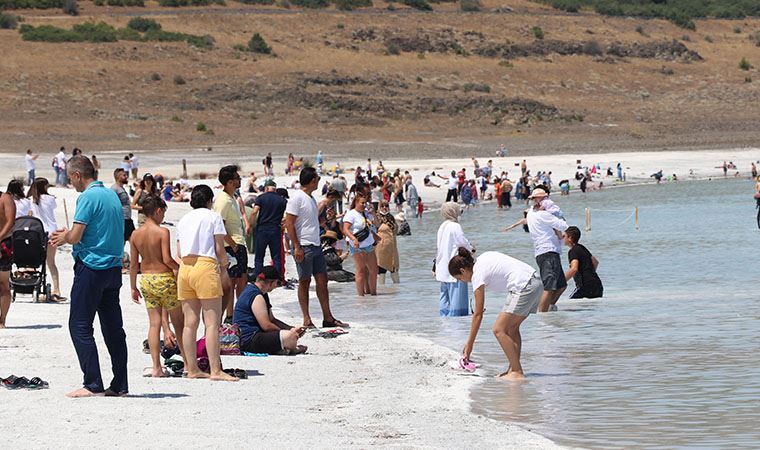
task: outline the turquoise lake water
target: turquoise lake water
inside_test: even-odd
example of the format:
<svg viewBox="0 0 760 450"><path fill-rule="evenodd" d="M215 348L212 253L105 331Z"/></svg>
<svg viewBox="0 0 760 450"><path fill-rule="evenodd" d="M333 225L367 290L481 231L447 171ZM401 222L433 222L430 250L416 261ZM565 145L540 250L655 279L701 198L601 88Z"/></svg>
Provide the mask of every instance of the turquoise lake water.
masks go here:
<svg viewBox="0 0 760 450"><path fill-rule="evenodd" d="M497 295L487 296L485 317L473 356L482 365L482 382L472 392L473 411L500 420L517 422L562 444L592 448L757 448L760 438L760 307L757 290L760 268L753 256L760 237L752 195L753 184L746 180L715 180L636 186L554 198L570 224L583 228L584 208L590 208L592 229L581 240L600 261L599 272L605 286L604 300L559 299L559 312L530 316L523 325L523 364L529 381L512 384L492 377L506 368L506 360L490 330L504 299ZM412 219L413 236L400 238L402 285L381 288L382 296L356 299L353 284L331 285L332 302L338 317L418 335L457 350L462 349L470 323L469 317L442 319L437 316L438 286L429 273L435 250L435 234L442 219L433 211L420 221ZM501 212L492 203L468 210L460 222L479 252L497 249L535 266L529 235L518 228L506 234L498 230L522 217L521 208ZM636 231L631 213L639 206L640 229ZM562 250L563 265L567 266L566 249Z"/></svg>

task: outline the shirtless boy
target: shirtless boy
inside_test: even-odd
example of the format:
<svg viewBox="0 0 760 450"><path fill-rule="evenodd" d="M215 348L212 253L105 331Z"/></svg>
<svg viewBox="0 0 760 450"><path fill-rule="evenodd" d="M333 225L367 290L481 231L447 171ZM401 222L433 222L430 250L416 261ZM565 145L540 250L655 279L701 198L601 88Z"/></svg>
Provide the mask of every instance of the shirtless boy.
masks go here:
<svg viewBox="0 0 760 450"><path fill-rule="evenodd" d="M150 322L148 341L153 365L151 375L155 377L164 377L165 373L160 361L160 333L163 326L165 345L171 348L178 344L182 347L182 330L184 326L184 318L177 295L176 275L180 265L172 258L170 247L170 231L160 226L164 219L166 207L164 200L158 197L150 196L143 202L142 209L147 218L146 222L131 235L131 252L130 279L132 300L139 305L140 297L144 298ZM167 321L162 320L164 310L169 313L171 321L178 333L174 334L171 330ZM137 276L139 270L141 274L140 289L137 288Z"/></svg>
<svg viewBox="0 0 760 450"><path fill-rule="evenodd" d="M16 208L12 195L6 192L0 195L0 329L6 328L6 321L11 302L10 277L10 273L12 266L12 255L11 234L15 220L16 214Z"/></svg>

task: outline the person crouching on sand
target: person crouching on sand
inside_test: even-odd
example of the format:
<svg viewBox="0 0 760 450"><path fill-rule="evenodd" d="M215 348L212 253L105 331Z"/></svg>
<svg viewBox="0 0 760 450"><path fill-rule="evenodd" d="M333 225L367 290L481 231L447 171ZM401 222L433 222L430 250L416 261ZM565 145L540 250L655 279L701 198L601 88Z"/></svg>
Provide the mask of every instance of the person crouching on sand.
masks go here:
<svg viewBox="0 0 760 450"><path fill-rule="evenodd" d="M177 295L177 287L175 275L179 269L179 265L171 255L170 244L170 233L168 229L160 226L165 217L166 203L160 197L147 197L142 206L142 210L147 218L143 226L133 233L130 240L131 246L130 284L132 300L139 305L141 296L144 299L149 318L148 341L153 365L151 376L156 377L166 376L160 361L160 334L163 323L164 345L172 349L177 344L183 349L182 334L184 319ZM176 336L171 330L168 323L162 320L164 311L168 313L177 332ZM139 291L137 285L137 278L138 270L141 274Z"/></svg>
<svg viewBox="0 0 760 450"><path fill-rule="evenodd" d="M303 353L307 350L306 346L296 344L298 340L305 332L307 327L293 327L275 318L271 310L271 305L268 294L276 288L281 277L279 271L272 266L264 266L257 276L254 284L248 284L236 302L232 321L239 326L241 332L240 341L241 351L254 353L283 354L298 354Z"/></svg>
<svg viewBox="0 0 760 450"><path fill-rule="evenodd" d="M498 376L513 380L525 378L520 361L521 347L522 342L519 327L528 315L537 311L543 290L540 277L532 267L514 258L498 252L485 252L475 260L471 252L464 247L460 247L457 253L448 264L448 272L460 282L471 282L475 298L475 308L468 338L463 350L464 361L469 361L478 332L483 318L486 289L507 294L507 300L493 327L493 332L509 361L509 369Z"/></svg>
<svg viewBox="0 0 760 450"><path fill-rule="evenodd" d="M177 226L178 242L178 252L182 260L177 277L178 298L181 302L184 320L182 353L187 364L188 378L209 378L213 380L236 381L238 379L223 372L221 365L218 329L221 324L223 285L222 278L227 276L228 258L224 246L224 238L227 234L222 217L211 209L213 202L213 192L208 185L198 185L193 188L191 195L191 205L193 210L182 217ZM211 370L210 376L200 370L197 364L196 338L201 315L204 322L207 351Z"/></svg>

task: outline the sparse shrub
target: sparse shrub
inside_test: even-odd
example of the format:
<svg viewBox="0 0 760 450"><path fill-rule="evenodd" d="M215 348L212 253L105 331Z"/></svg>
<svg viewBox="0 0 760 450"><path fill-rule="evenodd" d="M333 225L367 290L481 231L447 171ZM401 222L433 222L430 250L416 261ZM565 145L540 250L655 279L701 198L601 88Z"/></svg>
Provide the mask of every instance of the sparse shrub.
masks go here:
<svg viewBox="0 0 760 450"><path fill-rule="evenodd" d="M271 54L272 50L263 38L259 33L255 33L250 40L249 39L247 50L255 53L266 54Z"/></svg>
<svg viewBox="0 0 760 450"><path fill-rule="evenodd" d="M423 82L423 78L421 76L417 76L416 78L416 82L421 83Z"/></svg>
<svg viewBox="0 0 760 450"><path fill-rule="evenodd" d="M749 77L745 77L744 81L746 82L744 83L750 83L752 82L752 78L748 76Z"/></svg>
<svg viewBox="0 0 760 450"><path fill-rule="evenodd" d="M639 25L637 27L636 25L635 31L639 34L643 36L645 36L647 35L643 27L644 26Z"/></svg>
<svg viewBox="0 0 760 450"><path fill-rule="evenodd" d="M533 34L536 39L540 40L544 39L545 34L543 30L539 26L535 26L531 29Z"/></svg>
<svg viewBox="0 0 760 450"><path fill-rule="evenodd" d="M489 93L491 92L491 88L490 86L486 84L474 83L465 83L463 87L464 92L468 92L473 91L478 92Z"/></svg>
<svg viewBox="0 0 760 450"><path fill-rule="evenodd" d="M421 60L423 60L427 57L426 56L424 52L420 52L417 54L417 58Z"/></svg>
<svg viewBox="0 0 760 450"><path fill-rule="evenodd" d="M16 29L18 20L16 16L9 14L4 13L0 13L0 29Z"/></svg>
<svg viewBox="0 0 760 450"><path fill-rule="evenodd" d="M402 3L412 8L423 11L432 11L433 9L429 2L426 0L402 0Z"/></svg>
<svg viewBox="0 0 760 450"><path fill-rule="evenodd" d="M328 7L330 3L329 0L289 0L292 4L303 8L314 9L320 9Z"/></svg>
<svg viewBox="0 0 760 450"><path fill-rule="evenodd" d="M98 6L102 6L105 4L109 6L130 7L135 6L144 7L144 0L95 0L94 3Z"/></svg>
<svg viewBox="0 0 760 450"><path fill-rule="evenodd" d="M246 4L271 5L274 4L274 0L235 0L235 1Z"/></svg>
<svg viewBox="0 0 760 450"><path fill-rule="evenodd" d="M176 75L173 80L174 84L177 85L184 85L186 84L186 80L180 75Z"/></svg>
<svg viewBox="0 0 760 450"><path fill-rule="evenodd" d="M173 117L172 115L171 121L177 123L183 123L184 121L182 118L176 115L174 115Z"/></svg>
<svg viewBox="0 0 760 450"><path fill-rule="evenodd" d="M121 28L116 30L116 33L118 40L137 41L142 41L143 37L139 32L130 28Z"/></svg>
<svg viewBox="0 0 760 450"><path fill-rule="evenodd" d="M467 56L468 54L466 50L461 46L457 43L453 43L452 48L453 50L456 55Z"/></svg>
<svg viewBox="0 0 760 450"><path fill-rule="evenodd" d="M391 41L386 43L386 53L389 55L399 55L401 52L400 47L394 42Z"/></svg>
<svg viewBox="0 0 760 450"><path fill-rule="evenodd" d="M332 0L338 10L350 11L358 8L371 7L372 5L372 0Z"/></svg>
<svg viewBox="0 0 760 450"><path fill-rule="evenodd" d="M151 80L154 81L160 81L162 78L160 74L158 73L153 73L151 76Z"/></svg>
<svg viewBox="0 0 760 450"><path fill-rule="evenodd" d="M737 26L733 28L733 32L736 34L738 34L742 33L742 28L738 26Z"/></svg>
<svg viewBox="0 0 760 450"><path fill-rule="evenodd" d="M500 67L513 68L514 66L512 62L505 60L503 60L498 63Z"/></svg>
<svg viewBox="0 0 760 450"><path fill-rule="evenodd" d="M682 41L687 42L691 42L691 39L689 35L682 35L681 38Z"/></svg>
<svg viewBox="0 0 760 450"><path fill-rule="evenodd" d="M338 23L336 27L337 27L337 29L341 30L345 29L345 25L342 23Z"/></svg>
<svg viewBox="0 0 760 450"><path fill-rule="evenodd" d="M482 5L480 0L460 0L460 10L464 12L476 12L482 10Z"/></svg>
<svg viewBox="0 0 760 450"><path fill-rule="evenodd" d="M741 70L747 71L753 68L753 66L747 59L743 57L740 62L738 66Z"/></svg>
<svg viewBox="0 0 760 450"><path fill-rule="evenodd" d="M240 44L235 44L233 47L233 49L241 52L246 52L248 51L248 47L246 45Z"/></svg>
<svg viewBox="0 0 760 450"><path fill-rule="evenodd" d="M670 75L674 75L675 72L674 71L672 68L664 66L663 65L660 71L662 74L670 76Z"/></svg>
<svg viewBox="0 0 760 450"><path fill-rule="evenodd" d="M704 40L709 43L713 43L714 41L714 39L709 35L708 35L704 37Z"/></svg>
<svg viewBox="0 0 760 450"><path fill-rule="evenodd" d="M597 56L604 54L602 48L598 42L594 40L588 41L583 44L583 53L588 55Z"/></svg>
<svg viewBox="0 0 760 450"><path fill-rule="evenodd" d="M691 18L682 12L673 10L665 14L665 18L681 28L692 30L696 30L696 25Z"/></svg>
<svg viewBox="0 0 760 450"><path fill-rule="evenodd" d="M756 46L760 47L760 31L757 31L753 33L750 33L749 38L749 40L755 44Z"/></svg>
<svg viewBox="0 0 760 450"><path fill-rule="evenodd" d="M44 9L63 8L64 4L64 0L0 0L0 10L29 9Z"/></svg>
<svg viewBox="0 0 760 450"><path fill-rule="evenodd" d="M278 0L277 5L282 8L286 9L290 9L291 5L290 1L288 0Z"/></svg>
<svg viewBox="0 0 760 450"><path fill-rule="evenodd" d="M258 117L256 113L251 113L250 112L249 119L254 121L258 119Z"/></svg>
<svg viewBox="0 0 760 450"><path fill-rule="evenodd" d="M196 125L196 131L201 132L205 132L208 130L206 125L202 122L197 122Z"/></svg>
<svg viewBox="0 0 760 450"><path fill-rule="evenodd" d="M141 17L135 17L130 20L127 25L128 28L141 32L157 31L162 29L161 25L156 21L152 19Z"/></svg>
<svg viewBox="0 0 760 450"><path fill-rule="evenodd" d="M77 0L65 0L62 9L64 13L73 16L77 16L79 15L79 11L78 7Z"/></svg>
<svg viewBox="0 0 760 450"><path fill-rule="evenodd" d="M575 13L579 11L581 4L579 0L552 0L548 3L550 3L552 7L568 12Z"/></svg>
<svg viewBox="0 0 760 450"><path fill-rule="evenodd" d="M205 6L215 4L226 5L225 0L158 0L159 6L170 7L175 7L198 6Z"/></svg>

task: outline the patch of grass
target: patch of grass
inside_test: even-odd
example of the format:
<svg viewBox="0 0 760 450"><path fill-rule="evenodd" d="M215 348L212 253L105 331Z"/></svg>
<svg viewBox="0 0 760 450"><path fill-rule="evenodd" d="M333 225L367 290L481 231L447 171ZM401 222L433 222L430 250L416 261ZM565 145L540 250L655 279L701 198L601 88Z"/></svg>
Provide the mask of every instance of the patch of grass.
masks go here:
<svg viewBox="0 0 760 450"><path fill-rule="evenodd" d="M248 43L247 50L251 52L263 54L272 54L272 48L268 46L268 45L262 36L258 33L254 33Z"/></svg>
<svg viewBox="0 0 760 450"><path fill-rule="evenodd" d="M744 81L746 82L744 83L750 83L752 82L752 78L748 76L749 77L745 77Z"/></svg>
<svg viewBox="0 0 760 450"><path fill-rule="evenodd" d="M130 20L127 25L128 28L141 32L158 31L162 29L161 25L156 20L142 17L135 17Z"/></svg>
<svg viewBox="0 0 760 450"><path fill-rule="evenodd" d="M93 3L97 6L104 6L104 5L120 7L144 7L144 0L93 0Z"/></svg>
<svg viewBox="0 0 760 450"><path fill-rule="evenodd" d="M426 0L402 0L402 3L414 9L422 11L432 11L433 9L429 2Z"/></svg>
<svg viewBox="0 0 760 450"><path fill-rule="evenodd" d="M714 41L714 40L710 35L706 35L704 38L705 41L709 43L713 43Z"/></svg>
<svg viewBox="0 0 760 450"><path fill-rule="evenodd" d="M532 28L532 32L535 38L539 40L540 40L544 39L545 35L544 31L538 26L533 26Z"/></svg>
<svg viewBox="0 0 760 450"><path fill-rule="evenodd" d="M117 29L104 22L95 23L90 22L74 25L71 30L64 29L49 25L43 25L36 27L29 25L24 25L19 29L23 40L31 41L50 42L116 42L120 40L174 42L186 42L199 48L212 48L215 40L210 36L199 36L182 33L169 32L158 29L153 29L141 35L139 31L131 28Z"/></svg>
<svg viewBox="0 0 760 450"><path fill-rule="evenodd" d="M750 33L748 37L750 41L754 43L756 46L760 47L760 31L757 31L753 33Z"/></svg>
<svg viewBox="0 0 760 450"><path fill-rule="evenodd" d="M330 0L290 0L290 4L304 8L311 9L320 9L327 8L330 4Z"/></svg>
<svg viewBox="0 0 760 450"><path fill-rule="evenodd" d="M206 124L202 122L197 122L196 125L196 131L201 132L207 132L208 130Z"/></svg>
<svg viewBox="0 0 760 450"><path fill-rule="evenodd" d="M162 79L161 75L158 73L152 73L151 78L152 81L161 81Z"/></svg>
<svg viewBox="0 0 760 450"><path fill-rule="evenodd" d="M274 4L274 0L235 0L235 1L246 4L269 5L270 5Z"/></svg>
<svg viewBox="0 0 760 450"><path fill-rule="evenodd" d="M742 28L738 26L737 26L733 28L733 32L736 34L741 34L742 32Z"/></svg>
<svg viewBox="0 0 760 450"><path fill-rule="evenodd" d="M176 7L199 6L207 6L213 4L226 5L225 0L158 0L159 6L170 7Z"/></svg>
<svg viewBox="0 0 760 450"><path fill-rule="evenodd" d="M184 85L186 84L186 80L180 75L176 75L173 80L174 84L177 85Z"/></svg>
<svg viewBox="0 0 760 450"><path fill-rule="evenodd" d="M0 29L16 29L18 21L17 17L13 15L0 12Z"/></svg>
<svg viewBox="0 0 760 450"><path fill-rule="evenodd" d="M480 0L459 0L460 10L464 12L476 12L481 11L482 7Z"/></svg>
<svg viewBox="0 0 760 450"><path fill-rule="evenodd" d="M332 0L338 10L349 11L360 8L372 7L372 0Z"/></svg>
<svg viewBox="0 0 760 450"><path fill-rule="evenodd" d="M389 55L399 55L401 52L400 47L394 42L390 42L386 43L386 53Z"/></svg>
<svg viewBox="0 0 760 450"><path fill-rule="evenodd" d="M503 60L498 63L499 66L507 68L513 68L514 66L512 62L505 60Z"/></svg>
<svg viewBox="0 0 760 450"><path fill-rule="evenodd" d="M184 121L185 120L176 115L175 115L170 119L172 122L179 123L183 123Z"/></svg>
<svg viewBox="0 0 760 450"><path fill-rule="evenodd" d="M581 7L581 2L578 0L550 0L548 3L555 8L568 12L575 13L579 11Z"/></svg>
<svg viewBox="0 0 760 450"><path fill-rule="evenodd" d="M464 83L463 88L464 92L470 92L472 91L486 93L491 93L491 88L488 84L474 83Z"/></svg>
<svg viewBox="0 0 760 450"><path fill-rule="evenodd" d="M422 83L423 82L423 78L421 76L417 76L416 78L416 82L418 83Z"/></svg>
<svg viewBox="0 0 760 450"><path fill-rule="evenodd" d="M747 59L743 57L740 62L738 66L741 70L747 71L753 68L754 67Z"/></svg>
<svg viewBox="0 0 760 450"><path fill-rule="evenodd" d="M77 0L64 0L64 5L63 3L62 11L66 14L73 16L78 16L79 14L79 10L77 2Z"/></svg>
<svg viewBox="0 0 760 450"><path fill-rule="evenodd" d="M341 30L345 29L345 25L342 23L338 23L336 27L337 27L337 29Z"/></svg>
<svg viewBox="0 0 760 450"><path fill-rule="evenodd" d="M687 42L691 42L691 39L689 35L682 35L681 38L682 41Z"/></svg>

